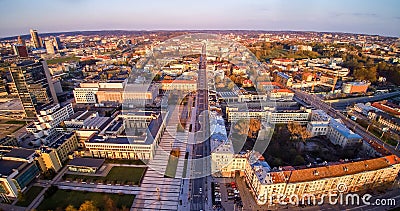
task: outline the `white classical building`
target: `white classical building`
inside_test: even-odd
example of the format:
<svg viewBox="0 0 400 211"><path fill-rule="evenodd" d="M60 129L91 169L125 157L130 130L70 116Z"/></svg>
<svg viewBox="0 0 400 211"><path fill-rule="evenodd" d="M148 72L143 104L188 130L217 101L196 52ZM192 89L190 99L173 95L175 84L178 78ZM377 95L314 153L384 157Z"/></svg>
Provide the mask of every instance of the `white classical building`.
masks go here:
<svg viewBox="0 0 400 211"><path fill-rule="evenodd" d="M342 147L352 147L362 143L362 137L352 131L344 125L341 123L335 120L331 120L330 123L329 132L328 130L327 136L332 143L336 145L340 145Z"/></svg>
<svg viewBox="0 0 400 211"><path fill-rule="evenodd" d="M233 107L227 107L226 111L227 115L228 122L233 122L244 119L260 119L265 121L271 124L282 124L294 121L301 124L305 124L309 121L310 113L305 110L276 110L270 107L265 107L262 109L243 108Z"/></svg>
<svg viewBox="0 0 400 211"><path fill-rule="evenodd" d="M131 123L137 121L135 118L127 119L127 115L118 117L109 123L106 128L96 135L92 135L84 144L85 148L91 153L92 157L100 158L121 159L142 159L146 160L153 159L155 151L161 139L161 136L165 129L166 125L166 119L165 114L158 113L157 115L151 114L148 122L144 121L140 118L139 122L146 124L139 124Z"/></svg>
<svg viewBox="0 0 400 211"><path fill-rule="evenodd" d="M97 99L96 94L98 90L98 88L94 87L90 87L88 88L75 88L73 92L74 94L75 102L78 104L95 104L97 103Z"/></svg>
<svg viewBox="0 0 400 211"><path fill-rule="evenodd" d="M321 110L313 110L311 120L307 125L307 129L311 134L311 136L326 135L329 140L334 144L343 147L352 147L362 143L362 137L352 131L339 121L334 119L327 114Z"/></svg>
<svg viewBox="0 0 400 211"><path fill-rule="evenodd" d="M210 138L211 150L211 171L214 176L232 176L237 171L244 171L247 160L247 154L235 154L232 142L227 138L227 133L225 127L224 120L221 115L216 112L211 112L210 117L210 124L212 133Z"/></svg>
<svg viewBox="0 0 400 211"><path fill-rule="evenodd" d="M329 130L329 121L310 121L307 125L307 130L310 132L311 136L311 137L323 135L327 135L327 134Z"/></svg>

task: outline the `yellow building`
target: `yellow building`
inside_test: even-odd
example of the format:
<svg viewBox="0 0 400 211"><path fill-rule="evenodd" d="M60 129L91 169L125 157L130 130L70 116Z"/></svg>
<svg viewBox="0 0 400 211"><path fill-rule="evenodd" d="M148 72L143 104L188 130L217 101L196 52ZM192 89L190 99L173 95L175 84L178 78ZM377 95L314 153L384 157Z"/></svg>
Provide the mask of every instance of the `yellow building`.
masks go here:
<svg viewBox="0 0 400 211"><path fill-rule="evenodd" d="M62 168L62 165L60 160L57 154L56 150L52 149L48 148L50 149L43 148L45 149L41 149L39 153L40 155L41 156L37 159L41 169L44 171L51 169L57 172Z"/></svg>
<svg viewBox="0 0 400 211"><path fill-rule="evenodd" d="M49 169L52 169L57 172L62 168L63 164L68 158L69 155L77 149L78 145L78 141L74 132L69 134L65 134L61 136L55 141L51 144L47 146L42 147L37 151L40 156L38 159L41 169L45 171Z"/></svg>
<svg viewBox="0 0 400 211"><path fill-rule="evenodd" d="M122 103L122 94L123 90L118 90L116 89L104 90L105 89L97 91L96 96L97 94L97 102L99 103L114 102L118 103Z"/></svg>

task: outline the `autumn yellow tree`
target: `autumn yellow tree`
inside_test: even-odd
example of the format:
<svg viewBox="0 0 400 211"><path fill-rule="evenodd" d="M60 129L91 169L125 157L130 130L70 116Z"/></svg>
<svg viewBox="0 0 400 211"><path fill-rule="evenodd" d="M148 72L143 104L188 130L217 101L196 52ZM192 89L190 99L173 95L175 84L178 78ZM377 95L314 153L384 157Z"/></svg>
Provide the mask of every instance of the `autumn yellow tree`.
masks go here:
<svg viewBox="0 0 400 211"><path fill-rule="evenodd" d="M311 137L311 135L309 131L307 131L306 127L301 126L300 123L291 121L293 122L289 122L287 126L289 131L291 134L291 138L294 140L300 140L300 138L303 142L307 139Z"/></svg>
<svg viewBox="0 0 400 211"><path fill-rule="evenodd" d="M115 203L110 197L106 195L105 197L104 195L105 209L105 210L110 211L117 211L118 209L116 207Z"/></svg>
<svg viewBox="0 0 400 211"><path fill-rule="evenodd" d="M81 205L79 209L79 211L99 211L99 209L95 206L93 201L86 201L82 204Z"/></svg>
<svg viewBox="0 0 400 211"><path fill-rule="evenodd" d="M65 211L79 211L72 205L68 205L65 209Z"/></svg>

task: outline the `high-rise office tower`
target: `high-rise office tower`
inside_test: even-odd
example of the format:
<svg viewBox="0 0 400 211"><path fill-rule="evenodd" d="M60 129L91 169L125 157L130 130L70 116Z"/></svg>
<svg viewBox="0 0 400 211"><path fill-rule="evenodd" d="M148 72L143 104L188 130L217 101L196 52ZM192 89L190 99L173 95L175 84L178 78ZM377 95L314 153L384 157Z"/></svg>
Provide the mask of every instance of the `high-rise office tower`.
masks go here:
<svg viewBox="0 0 400 211"><path fill-rule="evenodd" d="M39 61L25 61L11 66L10 71L18 93L20 99L24 108L27 118L36 118L37 110L42 106L48 104L54 103L58 103L57 97L52 83L50 74L47 65L46 61L41 60Z"/></svg>
<svg viewBox="0 0 400 211"><path fill-rule="evenodd" d="M17 44L23 45L27 45L25 43L25 40L22 39L21 36L18 36Z"/></svg>
<svg viewBox="0 0 400 211"><path fill-rule="evenodd" d="M45 40L45 44L47 53L50 54L55 54L54 46L53 44L53 40Z"/></svg>
<svg viewBox="0 0 400 211"><path fill-rule="evenodd" d="M31 38L35 48L42 48L43 46L42 44L39 36L37 30L30 29L32 30L30 30Z"/></svg>
<svg viewBox="0 0 400 211"><path fill-rule="evenodd" d="M62 45L59 37L54 37L53 44L56 48L58 50L60 50L62 47Z"/></svg>

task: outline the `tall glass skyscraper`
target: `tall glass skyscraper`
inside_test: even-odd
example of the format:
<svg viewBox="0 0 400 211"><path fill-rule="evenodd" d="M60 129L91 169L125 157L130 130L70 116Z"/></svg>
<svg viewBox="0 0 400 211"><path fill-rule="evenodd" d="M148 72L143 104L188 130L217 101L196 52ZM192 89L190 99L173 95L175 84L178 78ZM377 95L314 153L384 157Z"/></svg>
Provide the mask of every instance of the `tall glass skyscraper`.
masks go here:
<svg viewBox="0 0 400 211"><path fill-rule="evenodd" d="M43 105L54 103L58 103L57 97L52 83L50 74L47 65L46 61L40 60L42 61L26 61L13 65L10 69L11 74L17 90L18 90L18 94L24 108L27 118L36 118L37 110Z"/></svg>
<svg viewBox="0 0 400 211"><path fill-rule="evenodd" d="M55 46L57 50L60 50L62 47L62 45L59 37L54 37L53 45Z"/></svg>
<svg viewBox="0 0 400 211"><path fill-rule="evenodd" d="M42 44L39 36L37 30L32 29L30 30L31 38L32 40L35 48L42 48L43 46Z"/></svg>

